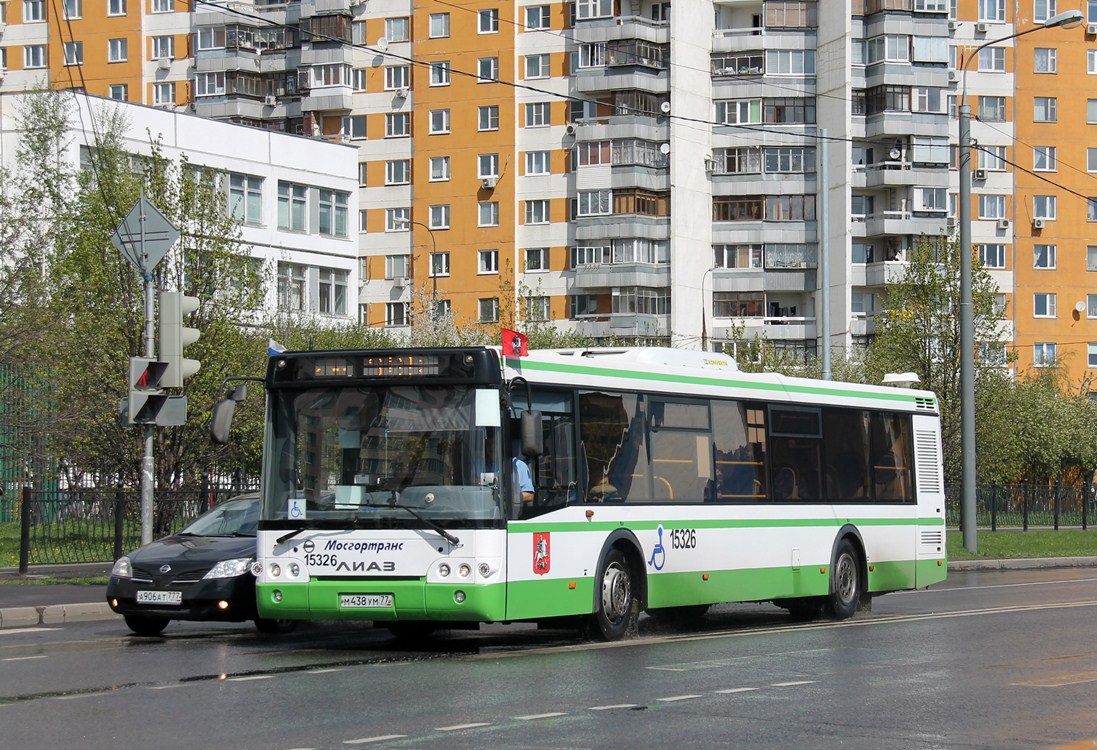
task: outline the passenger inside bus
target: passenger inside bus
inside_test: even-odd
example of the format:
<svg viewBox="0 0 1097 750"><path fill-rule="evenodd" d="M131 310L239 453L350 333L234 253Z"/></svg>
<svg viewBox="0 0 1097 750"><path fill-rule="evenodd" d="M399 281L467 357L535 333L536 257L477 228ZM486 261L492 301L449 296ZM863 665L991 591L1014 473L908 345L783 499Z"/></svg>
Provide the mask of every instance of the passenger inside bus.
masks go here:
<svg viewBox="0 0 1097 750"><path fill-rule="evenodd" d="M774 500L795 500L800 499L799 480L796 470L790 466L783 466L777 470L774 476Z"/></svg>

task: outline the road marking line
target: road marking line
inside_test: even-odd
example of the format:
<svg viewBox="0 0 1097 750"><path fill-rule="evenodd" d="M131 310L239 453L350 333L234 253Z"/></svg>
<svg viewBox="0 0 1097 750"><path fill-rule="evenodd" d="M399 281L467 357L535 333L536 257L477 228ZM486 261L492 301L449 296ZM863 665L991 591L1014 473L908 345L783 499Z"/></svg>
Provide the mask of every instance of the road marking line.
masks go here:
<svg viewBox="0 0 1097 750"><path fill-rule="evenodd" d="M568 715L563 712L553 712L551 713L547 713L513 717L517 720L524 721L530 721L558 717Z"/></svg>
<svg viewBox="0 0 1097 750"><path fill-rule="evenodd" d="M0 629L0 635L7 635L22 634L36 632L46 632L58 630L62 629L60 628L28 627L30 628L22 628Z"/></svg>
<svg viewBox="0 0 1097 750"><path fill-rule="evenodd" d="M16 661L20 661L29 660L49 658L47 655L32 655L34 656L16 657L9 657L1 660L7 662Z"/></svg>
<svg viewBox="0 0 1097 750"><path fill-rule="evenodd" d="M759 689L755 687L741 687L737 688L716 690L715 692L719 694L730 694L748 692L752 691L756 691Z"/></svg>
<svg viewBox="0 0 1097 750"><path fill-rule="evenodd" d="M702 697L700 694L692 694L690 695L682 695L657 698L656 700L663 702L674 702L694 699Z"/></svg>
<svg viewBox="0 0 1097 750"><path fill-rule="evenodd" d="M1047 678L1021 682L1008 683L1012 686L1035 687L1061 687L1088 683L1097 682L1097 673L1089 672L1085 673L1067 674L1054 678Z"/></svg>
<svg viewBox="0 0 1097 750"><path fill-rule="evenodd" d="M307 670L306 674L323 674L327 673L344 671L344 668L322 668L320 669Z"/></svg>
<svg viewBox="0 0 1097 750"><path fill-rule="evenodd" d="M448 732L489 726L492 724L485 722L481 722L479 723L472 723L435 728L435 731L439 731Z"/></svg>
<svg viewBox="0 0 1097 750"><path fill-rule="evenodd" d="M254 675L252 676L247 676L228 678L227 682L228 681L237 682L261 680L272 679L274 675Z"/></svg>
<svg viewBox="0 0 1097 750"><path fill-rule="evenodd" d="M800 681L790 681L786 682L774 683L770 686L775 687L785 687L805 685L810 684L814 684L815 680L802 680Z"/></svg>
<svg viewBox="0 0 1097 750"><path fill-rule="evenodd" d="M611 704L613 705L593 706L588 708L588 710L597 711L620 709L630 709L638 707L638 704Z"/></svg>
<svg viewBox="0 0 1097 750"><path fill-rule="evenodd" d="M362 738L350 740L344 740L343 744L349 745L366 744L406 738L408 735L400 734L391 734L393 735L388 735Z"/></svg>

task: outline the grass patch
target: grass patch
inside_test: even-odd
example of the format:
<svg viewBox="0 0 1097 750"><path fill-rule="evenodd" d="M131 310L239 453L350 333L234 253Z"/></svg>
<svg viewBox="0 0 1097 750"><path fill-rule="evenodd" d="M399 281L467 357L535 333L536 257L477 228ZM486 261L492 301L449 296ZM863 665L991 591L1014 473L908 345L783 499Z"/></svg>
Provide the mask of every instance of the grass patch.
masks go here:
<svg viewBox="0 0 1097 750"><path fill-rule="evenodd" d="M69 585L104 586L109 582L109 576L69 577L35 576L20 578L0 579L0 585L14 585L33 586L65 584Z"/></svg>
<svg viewBox="0 0 1097 750"><path fill-rule="evenodd" d="M1012 530L992 531L981 529L976 532L976 553L967 552L963 543L963 534L958 530L950 530L946 538L948 560L967 560L1097 556L1097 529L1083 530L1077 529L1016 531Z"/></svg>

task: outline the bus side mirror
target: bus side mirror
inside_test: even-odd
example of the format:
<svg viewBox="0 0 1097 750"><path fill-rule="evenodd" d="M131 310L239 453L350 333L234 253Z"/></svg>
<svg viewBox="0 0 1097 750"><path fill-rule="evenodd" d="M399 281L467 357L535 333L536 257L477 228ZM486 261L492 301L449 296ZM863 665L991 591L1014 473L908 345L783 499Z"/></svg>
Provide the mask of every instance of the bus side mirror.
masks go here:
<svg viewBox="0 0 1097 750"><path fill-rule="evenodd" d="M246 396L246 383L227 388L225 396L213 405L210 429L212 441L217 444L228 444L236 402L243 400Z"/></svg>
<svg viewBox="0 0 1097 750"><path fill-rule="evenodd" d="M520 415L520 427L521 449L523 454L528 457L539 456L544 452L543 444L542 417L541 412L525 411Z"/></svg>

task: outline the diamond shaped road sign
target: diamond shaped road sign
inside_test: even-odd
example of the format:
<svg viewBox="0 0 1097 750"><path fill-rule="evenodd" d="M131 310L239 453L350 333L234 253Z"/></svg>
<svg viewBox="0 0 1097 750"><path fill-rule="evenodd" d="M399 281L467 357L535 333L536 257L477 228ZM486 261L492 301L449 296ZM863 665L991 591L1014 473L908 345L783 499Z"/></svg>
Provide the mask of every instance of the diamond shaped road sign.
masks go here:
<svg viewBox="0 0 1097 750"><path fill-rule="evenodd" d="M157 208L142 195L139 200L123 220L111 237L112 244L142 273L149 273L164 257L179 237L179 231Z"/></svg>

